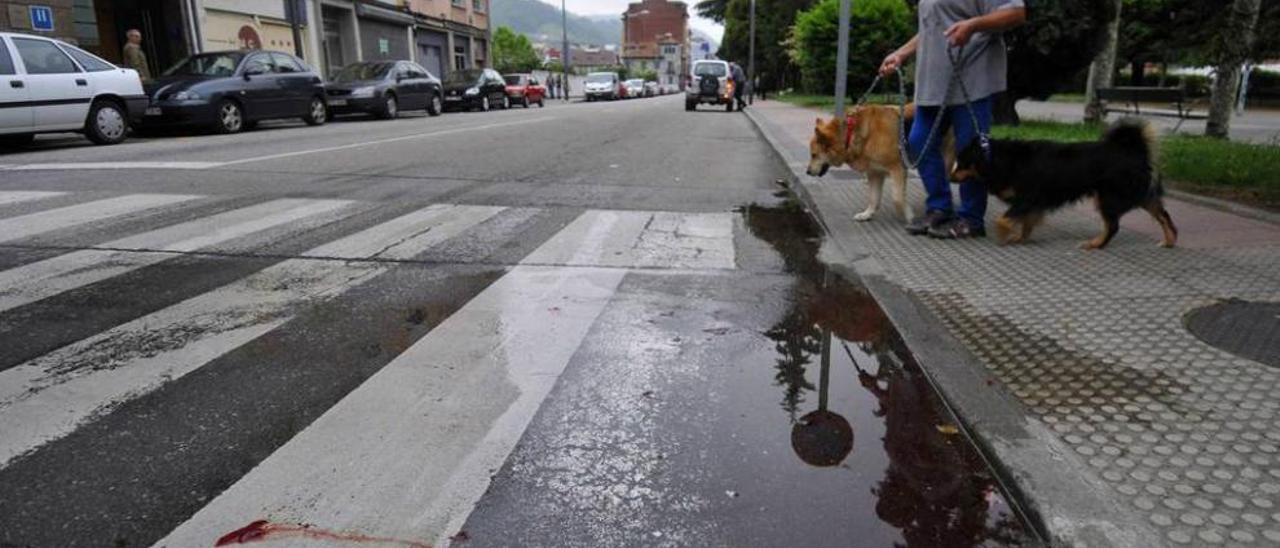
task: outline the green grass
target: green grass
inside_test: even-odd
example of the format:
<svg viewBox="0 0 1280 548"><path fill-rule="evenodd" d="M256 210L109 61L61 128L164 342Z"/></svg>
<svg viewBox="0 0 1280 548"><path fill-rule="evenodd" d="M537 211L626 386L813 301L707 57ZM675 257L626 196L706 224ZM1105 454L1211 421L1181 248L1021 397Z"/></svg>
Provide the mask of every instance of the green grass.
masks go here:
<svg viewBox="0 0 1280 548"><path fill-rule="evenodd" d="M1085 101L1085 95L1082 93L1062 93L1053 95L1047 100L1051 102L1076 103L1083 104Z"/></svg>
<svg viewBox="0 0 1280 548"><path fill-rule="evenodd" d="M1252 205L1280 211L1280 147L1233 142L1198 136L1172 135L1161 137L1162 171L1170 186L1183 190L1225 198ZM994 128L993 135L998 138L1037 139L1074 142L1096 140L1105 126L1031 120L1026 120L1018 127L1001 126Z"/></svg>
<svg viewBox="0 0 1280 548"><path fill-rule="evenodd" d="M807 108L819 108L825 110L834 110L834 95L819 95L788 93L786 94L770 95L769 98ZM868 103L877 104L899 104L895 93L890 95L874 95L868 98ZM855 98L850 98L845 101L848 106L854 104Z"/></svg>

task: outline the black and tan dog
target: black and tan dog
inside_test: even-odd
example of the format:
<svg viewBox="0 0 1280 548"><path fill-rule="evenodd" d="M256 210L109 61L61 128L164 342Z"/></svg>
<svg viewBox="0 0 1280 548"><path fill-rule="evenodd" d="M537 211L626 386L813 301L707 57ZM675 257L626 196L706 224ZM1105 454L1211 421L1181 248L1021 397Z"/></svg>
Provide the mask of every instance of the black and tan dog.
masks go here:
<svg viewBox="0 0 1280 548"><path fill-rule="evenodd" d="M950 180L960 183L981 179L991 193L1011 206L996 222L997 238L1001 244L1024 242L1047 213L1087 198L1092 198L1103 221L1103 232L1080 246L1086 249L1099 249L1107 245L1118 230L1120 217L1138 207L1147 211L1161 226L1163 232L1162 247L1172 247L1176 243L1178 232L1162 201L1163 190L1157 165L1158 151L1154 133L1147 123L1135 119L1125 119L1112 126L1098 142L1078 143L1061 143L1045 141L993 140L985 148L977 138L960 152Z"/></svg>

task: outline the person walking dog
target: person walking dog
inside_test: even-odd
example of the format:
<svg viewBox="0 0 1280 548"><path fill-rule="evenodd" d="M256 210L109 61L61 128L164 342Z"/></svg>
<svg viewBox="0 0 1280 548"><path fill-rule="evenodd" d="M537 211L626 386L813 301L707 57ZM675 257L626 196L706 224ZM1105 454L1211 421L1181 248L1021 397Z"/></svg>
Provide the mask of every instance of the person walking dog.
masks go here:
<svg viewBox="0 0 1280 548"><path fill-rule="evenodd" d="M954 207L948 175L939 147L948 126L954 129L957 148L963 148L980 134L988 134L991 125L992 96L1007 88L1007 53L1002 33L1023 24L1027 18L1024 0L920 0L918 8L918 33L905 44L884 58L879 73L887 76L899 68L912 56L916 55L915 92L916 114L909 135L909 149L913 158L919 158L918 170L927 194L925 214L906 225L908 233L942 238L985 237L984 217L987 205L987 189L981 183L961 184L959 208ZM966 105L960 84L953 81L953 73L961 70L960 77L971 102ZM933 140L928 139L936 121L942 124ZM965 110L971 108L977 120L978 128ZM958 52L961 56L954 67L950 56Z"/></svg>

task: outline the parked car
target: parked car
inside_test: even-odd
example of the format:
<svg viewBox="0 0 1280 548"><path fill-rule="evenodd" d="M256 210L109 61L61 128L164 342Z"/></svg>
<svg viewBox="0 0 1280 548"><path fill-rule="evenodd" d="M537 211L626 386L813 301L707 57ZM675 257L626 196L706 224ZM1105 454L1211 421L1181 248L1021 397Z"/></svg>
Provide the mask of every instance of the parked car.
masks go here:
<svg viewBox="0 0 1280 548"><path fill-rule="evenodd" d="M694 111L699 104L706 104L725 105L728 112L733 112L734 104L734 91L729 64L721 60L698 60L693 63L691 84L686 91L686 111Z"/></svg>
<svg viewBox="0 0 1280 548"><path fill-rule="evenodd" d="M509 74L504 76L507 95L511 103L521 105L527 109L532 104L536 104L540 107L544 107L547 90L536 77L530 74Z"/></svg>
<svg viewBox="0 0 1280 548"><path fill-rule="evenodd" d="M491 69L452 70L445 78L443 83L444 93L444 106L446 110L476 110L487 111L496 106L500 106L505 109L510 107L510 100L507 95L505 82L499 73Z"/></svg>
<svg viewBox="0 0 1280 548"><path fill-rule="evenodd" d="M630 98L639 98L644 97L644 81L641 79L629 79L624 82L626 96Z"/></svg>
<svg viewBox="0 0 1280 548"><path fill-rule="evenodd" d="M182 60L167 70L158 78L144 86L152 101L142 121L143 127L186 126L210 127L221 133L235 133L255 127L258 122L270 119L302 118L308 125L321 125L327 121L329 114L323 81L308 65L292 55L275 51L251 50L210 52L193 55Z"/></svg>
<svg viewBox="0 0 1280 548"><path fill-rule="evenodd" d="M0 78L8 82L0 86L0 144L15 146L30 143L36 133L78 131L97 144L116 144L126 139L130 122L141 116L147 105L147 100L137 71L119 68L95 56L66 43L42 37L13 33L0 33Z"/></svg>
<svg viewBox="0 0 1280 548"><path fill-rule="evenodd" d="M588 74L584 83L584 92L587 102L605 99L613 100L625 97L625 92L618 73L614 72L598 72Z"/></svg>
<svg viewBox="0 0 1280 548"><path fill-rule="evenodd" d="M425 110L431 117L441 114L443 102L441 82L424 68L410 61L369 61L349 64L336 72L326 87L329 110L336 115L355 112L372 114L385 119L395 119L402 110Z"/></svg>
<svg viewBox="0 0 1280 548"><path fill-rule="evenodd" d="M656 96L661 94L659 86L657 82L653 81L647 81L643 83L644 95L646 97L651 97Z"/></svg>

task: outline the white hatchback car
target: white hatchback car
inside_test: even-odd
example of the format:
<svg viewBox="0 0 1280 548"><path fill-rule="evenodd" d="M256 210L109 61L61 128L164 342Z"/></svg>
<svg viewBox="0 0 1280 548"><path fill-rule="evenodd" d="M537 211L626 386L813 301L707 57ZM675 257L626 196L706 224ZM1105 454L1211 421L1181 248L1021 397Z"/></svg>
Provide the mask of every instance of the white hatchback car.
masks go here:
<svg viewBox="0 0 1280 548"><path fill-rule="evenodd" d="M127 138L129 123L142 117L149 102L136 71L120 68L74 46L44 37L12 33L0 33L0 145L12 146L30 143L35 133L81 131L93 142L99 144L116 144Z"/></svg>

